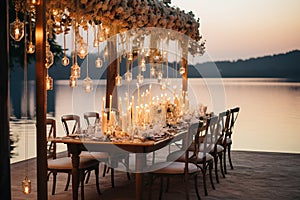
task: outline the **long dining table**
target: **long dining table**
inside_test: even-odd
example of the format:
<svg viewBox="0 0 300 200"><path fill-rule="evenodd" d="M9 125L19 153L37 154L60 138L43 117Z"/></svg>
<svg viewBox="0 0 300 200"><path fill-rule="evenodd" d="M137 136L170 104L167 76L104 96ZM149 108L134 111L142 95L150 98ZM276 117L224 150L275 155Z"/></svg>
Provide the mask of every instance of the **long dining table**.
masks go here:
<svg viewBox="0 0 300 200"><path fill-rule="evenodd" d="M183 139L186 131L181 131L177 133L172 135L171 134L166 137L156 140L148 140L137 142L132 141L128 140L124 141L112 141L94 140L85 138L75 137L63 137L51 138L47 140L49 141L57 143L64 143L67 145L68 151L71 155L72 163L72 190L73 200L78 200L79 178L79 171L78 169L80 160L80 156L79 156L82 151L98 152L119 153L124 153L124 151L135 154L135 158L136 188L136 200L141 200L143 197L143 170L147 167L146 160L146 154L152 152L156 151L162 148L175 141Z"/></svg>

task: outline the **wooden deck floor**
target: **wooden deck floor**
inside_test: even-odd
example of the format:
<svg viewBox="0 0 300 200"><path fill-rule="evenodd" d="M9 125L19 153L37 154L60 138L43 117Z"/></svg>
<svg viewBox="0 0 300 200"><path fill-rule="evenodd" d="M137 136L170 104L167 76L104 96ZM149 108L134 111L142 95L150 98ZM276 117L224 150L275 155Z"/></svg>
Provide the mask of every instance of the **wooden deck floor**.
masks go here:
<svg viewBox="0 0 300 200"><path fill-rule="evenodd" d="M215 183L216 190L213 190L208 184L208 196L204 196L201 179L199 179L199 185L201 198L205 200L214 200L218 199L233 200L247 199L270 200L280 200L284 199L287 200L300 199L300 154L267 153L265 152L252 152L234 151L232 155L235 169L229 170L225 179L221 178L219 184ZM134 174L132 174L132 179L128 181L125 172L116 172L115 177L115 188L111 188L110 183L110 174L100 178L101 195L97 194L95 186L95 179L92 173L90 182L85 185L85 199L90 200L101 199L106 200L110 199L123 200L130 200L135 199ZM25 162L16 163L11 165L12 200L36 199L36 159ZM72 199L71 186L68 191L64 191L66 175L59 174L58 178L56 194L51 196L52 178L48 183L48 199L53 200L65 200ZM169 192L163 194L163 199L169 200L178 199L185 199L184 189L182 180L172 179ZM29 195L24 195L21 191L21 183L26 174L27 165L28 167L28 175L32 182L32 193ZM154 185L152 193L152 199L158 199L158 179ZM145 189L144 193L145 199L148 199L149 190L146 178L145 183ZM196 199L195 191L191 182L190 199Z"/></svg>

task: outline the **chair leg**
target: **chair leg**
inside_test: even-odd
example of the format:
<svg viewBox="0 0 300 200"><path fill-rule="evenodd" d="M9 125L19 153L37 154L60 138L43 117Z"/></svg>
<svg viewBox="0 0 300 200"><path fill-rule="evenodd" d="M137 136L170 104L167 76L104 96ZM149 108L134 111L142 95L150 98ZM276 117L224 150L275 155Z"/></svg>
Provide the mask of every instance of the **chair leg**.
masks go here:
<svg viewBox="0 0 300 200"><path fill-rule="evenodd" d="M89 181L90 175L90 170L89 172L88 170L86 179L85 183L86 185Z"/></svg>
<svg viewBox="0 0 300 200"><path fill-rule="evenodd" d="M111 185L113 189L115 187L114 180L114 168L111 168Z"/></svg>
<svg viewBox="0 0 300 200"><path fill-rule="evenodd" d="M184 182L185 186L185 189L186 199L189 200L189 184L188 175L186 174L184 178L185 184Z"/></svg>
<svg viewBox="0 0 300 200"><path fill-rule="evenodd" d="M153 179L153 175L151 174L149 174L150 181L149 185L150 183L149 188L149 194L148 199L151 200L152 198L152 191Z"/></svg>
<svg viewBox="0 0 300 200"><path fill-rule="evenodd" d="M202 171L203 184L205 196L207 196L208 195L206 183L206 167L204 163Z"/></svg>
<svg viewBox="0 0 300 200"><path fill-rule="evenodd" d="M84 182L85 176L83 171L80 172L80 177L81 191L81 200L84 200Z"/></svg>
<svg viewBox="0 0 300 200"><path fill-rule="evenodd" d="M197 197L198 200L202 200L201 199L198 188L198 179L197 175L198 174L194 175L194 184Z"/></svg>
<svg viewBox="0 0 300 200"><path fill-rule="evenodd" d="M213 165L213 161L210 161L209 164L209 173L211 185L214 190L215 190L215 187L213 181L212 173Z"/></svg>
<svg viewBox="0 0 300 200"><path fill-rule="evenodd" d="M218 155L220 160L220 165L221 173L223 177L224 179L225 177L225 175L223 167L223 158L222 160L223 156L223 153L221 153Z"/></svg>
<svg viewBox="0 0 300 200"><path fill-rule="evenodd" d="M105 162L103 172L102 176L105 177L105 175L107 172L106 173L107 169L107 164Z"/></svg>
<svg viewBox="0 0 300 200"><path fill-rule="evenodd" d="M69 186L71 177L71 173L68 173L67 182L65 187L65 191L67 191Z"/></svg>
<svg viewBox="0 0 300 200"><path fill-rule="evenodd" d="M159 200L162 200L163 184L163 176L161 176L160 179L160 187Z"/></svg>
<svg viewBox="0 0 300 200"><path fill-rule="evenodd" d="M99 182L99 166L95 169L96 183L96 188L99 195L101 194L101 192Z"/></svg>
<svg viewBox="0 0 300 200"><path fill-rule="evenodd" d="M224 158L223 162L224 166L224 171L226 175L227 173L226 160L226 149L227 149L225 145L224 150Z"/></svg>
<svg viewBox="0 0 300 200"><path fill-rule="evenodd" d="M125 158L125 163L127 172L127 176L128 180L132 180L131 179L129 171L129 156Z"/></svg>
<svg viewBox="0 0 300 200"><path fill-rule="evenodd" d="M168 192L169 190L170 178L168 176L167 179L166 190L164 191Z"/></svg>
<svg viewBox="0 0 300 200"><path fill-rule="evenodd" d="M231 168L232 170L233 168L231 157L231 145L229 145L228 148L228 157Z"/></svg>
<svg viewBox="0 0 300 200"><path fill-rule="evenodd" d="M52 195L56 194L55 193L56 187L56 180L57 172L53 172L53 182L52 191Z"/></svg>
<svg viewBox="0 0 300 200"><path fill-rule="evenodd" d="M217 164L218 166L218 155L215 155L214 158L215 170L215 174L217 183L219 183L218 169Z"/></svg>

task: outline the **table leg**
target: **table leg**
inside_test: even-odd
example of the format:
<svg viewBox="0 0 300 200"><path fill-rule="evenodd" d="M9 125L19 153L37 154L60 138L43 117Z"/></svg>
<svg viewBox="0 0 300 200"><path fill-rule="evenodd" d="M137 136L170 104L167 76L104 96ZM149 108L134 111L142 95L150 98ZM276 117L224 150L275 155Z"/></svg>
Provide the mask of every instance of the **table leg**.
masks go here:
<svg viewBox="0 0 300 200"><path fill-rule="evenodd" d="M137 153L136 156L136 200L142 200L143 190L143 174L142 170L146 167L146 154L142 153Z"/></svg>
<svg viewBox="0 0 300 200"><path fill-rule="evenodd" d="M73 168L72 169L72 188L73 200L78 200L78 196L79 180L79 164L80 160L79 156L80 152L79 147L78 149L77 145L68 145L70 153L71 153L72 163Z"/></svg>

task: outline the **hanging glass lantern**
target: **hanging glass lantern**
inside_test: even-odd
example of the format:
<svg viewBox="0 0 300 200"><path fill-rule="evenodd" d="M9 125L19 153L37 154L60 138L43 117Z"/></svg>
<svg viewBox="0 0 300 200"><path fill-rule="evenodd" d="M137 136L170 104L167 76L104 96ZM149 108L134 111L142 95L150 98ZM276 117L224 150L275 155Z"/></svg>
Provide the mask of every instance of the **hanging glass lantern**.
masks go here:
<svg viewBox="0 0 300 200"><path fill-rule="evenodd" d="M50 46L47 40L46 45L46 61L45 66L47 69L51 67L53 65L54 61L54 56L52 52L50 50Z"/></svg>
<svg viewBox="0 0 300 200"><path fill-rule="evenodd" d="M103 66L103 62L101 58L99 57L98 57L95 62L96 68L101 68Z"/></svg>
<svg viewBox="0 0 300 200"><path fill-rule="evenodd" d="M77 87L78 83L77 77L71 75L70 78L70 83L69 81L70 87L75 88L73 87Z"/></svg>
<svg viewBox="0 0 300 200"><path fill-rule="evenodd" d="M80 77L80 67L77 62L73 65L72 64L71 71L71 76L78 78Z"/></svg>
<svg viewBox="0 0 300 200"><path fill-rule="evenodd" d="M45 83L46 85L46 90L53 90L53 80L48 74L47 72Z"/></svg>
<svg viewBox="0 0 300 200"><path fill-rule="evenodd" d="M86 43L82 40L83 41L79 43L79 47L77 49L77 55L82 59L86 58L85 57L88 53L88 47L87 43Z"/></svg>
<svg viewBox="0 0 300 200"><path fill-rule="evenodd" d="M144 72L146 71L146 62L144 58L142 58L140 63L141 71Z"/></svg>
<svg viewBox="0 0 300 200"><path fill-rule="evenodd" d="M119 75L117 75L115 79L115 82L116 86L121 86L122 84L122 77Z"/></svg>
<svg viewBox="0 0 300 200"><path fill-rule="evenodd" d="M158 72L157 75L157 79L159 84L162 80L162 76L163 78L162 72Z"/></svg>
<svg viewBox="0 0 300 200"><path fill-rule="evenodd" d="M90 93L93 89L93 82L91 78L87 76L83 81L83 88L86 93Z"/></svg>
<svg viewBox="0 0 300 200"><path fill-rule="evenodd" d="M35 44L34 46L32 42L29 42L28 46L27 47L27 53L32 54L35 52Z"/></svg>
<svg viewBox="0 0 300 200"><path fill-rule="evenodd" d="M131 51L128 55L128 60L131 61L133 60L133 53Z"/></svg>
<svg viewBox="0 0 300 200"><path fill-rule="evenodd" d="M155 76L156 72L155 68L153 67L152 66L150 70L151 76Z"/></svg>
<svg viewBox="0 0 300 200"><path fill-rule="evenodd" d="M14 22L10 23L10 36L16 41L20 41L24 36L24 23L22 22L16 17L16 20Z"/></svg>
<svg viewBox="0 0 300 200"><path fill-rule="evenodd" d="M24 180L22 182L22 190L24 194L30 194L31 192L31 182L28 178L27 175Z"/></svg>
<svg viewBox="0 0 300 200"><path fill-rule="evenodd" d="M182 76L185 72L185 68L184 67L180 67L179 71Z"/></svg>
<svg viewBox="0 0 300 200"><path fill-rule="evenodd" d="M61 60L63 66L68 66L69 64L69 59L66 55L66 34L64 31L64 57L62 58L62 62Z"/></svg>
<svg viewBox="0 0 300 200"><path fill-rule="evenodd" d="M125 80L128 82L132 81L132 73L129 71L128 70L125 74Z"/></svg>
<svg viewBox="0 0 300 200"><path fill-rule="evenodd" d="M62 65L64 66L68 66L69 64L69 58L66 56L65 55L62 59Z"/></svg>
<svg viewBox="0 0 300 200"><path fill-rule="evenodd" d="M144 76L140 74L138 75L137 76L137 82L139 85L143 83L144 81Z"/></svg>

